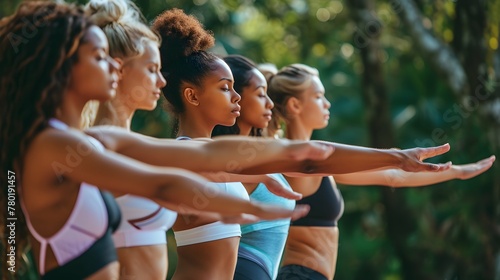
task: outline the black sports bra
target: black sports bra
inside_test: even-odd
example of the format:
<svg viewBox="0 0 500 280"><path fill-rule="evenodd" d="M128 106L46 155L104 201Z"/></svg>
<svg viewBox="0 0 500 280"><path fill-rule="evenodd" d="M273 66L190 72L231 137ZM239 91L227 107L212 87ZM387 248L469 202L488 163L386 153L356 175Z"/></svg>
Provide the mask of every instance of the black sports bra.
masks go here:
<svg viewBox="0 0 500 280"><path fill-rule="evenodd" d="M310 211L306 216L291 222L291 226L310 226L333 227L337 226L337 222L343 214L344 208L344 203L340 192L337 188L333 186L329 177L323 177L319 187L315 193L300 200L296 201L296 205L302 204L306 204L310 205Z"/></svg>

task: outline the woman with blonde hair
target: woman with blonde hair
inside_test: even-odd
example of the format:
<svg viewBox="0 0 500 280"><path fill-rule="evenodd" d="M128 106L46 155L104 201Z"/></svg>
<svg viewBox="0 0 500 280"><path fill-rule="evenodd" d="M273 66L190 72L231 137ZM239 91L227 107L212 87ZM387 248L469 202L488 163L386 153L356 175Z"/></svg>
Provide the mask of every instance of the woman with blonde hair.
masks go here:
<svg viewBox="0 0 500 280"><path fill-rule="evenodd" d="M350 173L321 177L286 177L293 189L303 195L302 199L297 201L297 205L305 204L310 205L311 209L307 215L297 220L291 222L281 267L277 279L334 279L339 235L337 223L343 212L344 206L342 197L334 182L350 185L381 185L393 187L418 187L454 179L466 179L476 176L489 169L496 158L492 156L474 164L460 165L452 165L449 169L438 172L427 172L409 173L402 170L391 169ZM325 89L320 79L318 70L303 64L293 64L282 68L276 72L268 67L261 69L268 80L268 94L274 102L273 120L270 125L272 133L284 126L286 139L309 141L313 131L327 126L330 115L330 103L325 97Z"/></svg>
<svg viewBox="0 0 500 280"><path fill-rule="evenodd" d="M111 234L120 222L120 213L112 196L106 191L121 192L147 197L177 211L198 213L204 211L218 213L222 219L241 220L240 214L245 213L264 218L279 218L304 214L308 207L293 211L260 205L221 194L216 197L204 196L205 204L201 206L193 199L213 190L202 177L184 170L150 165L120 154L136 155L136 149L142 149L139 157L151 163L159 153L202 161L218 156L209 167L188 160L178 161L177 166L191 168L197 171L227 171L226 162L235 159L242 168L253 167L262 163L261 158L251 163L246 162L246 158L225 151L228 146L238 147L244 142L236 140L223 140L205 144L192 145L174 142L160 147L154 142L125 131L103 128L88 132L101 138L101 142L79 130L82 110L89 100L105 101L113 97L117 83L118 64L108 56L108 44L104 33L85 16L82 9L74 5L49 2L27 2L21 4L17 12L0 22L0 64L6 67L0 68L0 106L4 116L0 120L1 165L9 172L2 172L1 179L10 185L4 185L1 200L6 205L9 200L10 209L2 208L3 216L13 218L8 222L15 225L15 245L7 238L10 232L3 219L2 247L10 250L12 256L8 261L2 256L3 277L15 277L21 263L21 257L29 241L42 279L117 279L119 266ZM316 157L323 158L329 150L297 143L291 145L275 142L263 145L269 147L274 145L283 158L296 157L309 158L311 150ZM35 27L37 31L26 38L25 29ZM19 39L18 44L13 44L12 38Z"/></svg>

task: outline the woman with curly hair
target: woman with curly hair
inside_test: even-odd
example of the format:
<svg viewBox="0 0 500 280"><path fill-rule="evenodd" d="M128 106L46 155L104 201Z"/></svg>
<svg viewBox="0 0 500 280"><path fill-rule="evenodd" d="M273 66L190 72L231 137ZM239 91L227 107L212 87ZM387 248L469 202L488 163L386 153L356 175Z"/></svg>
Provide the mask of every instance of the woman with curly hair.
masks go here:
<svg viewBox="0 0 500 280"><path fill-rule="evenodd" d="M214 190L203 178L193 173L179 169L154 166L159 157L171 156L176 166L197 171L231 171L226 162L233 160L242 172L278 158L301 160L309 158L323 159L333 151L325 145L310 145L306 143L261 142L224 139L210 143L183 143L176 141L158 144L156 140L118 129L98 128L87 132L102 142L79 131L82 109L89 100L107 101L114 96L117 85L117 63L108 56L108 44L104 33L85 16L83 10L77 6L50 2L24 2L13 15L0 21L0 50L3 54L0 59L0 105L3 115L0 120L1 166L10 172L1 172L0 179L17 188L3 186L1 200L6 206L8 197L15 216L15 244L6 238L11 232L2 218L2 247L14 251L17 258L6 260L2 254L3 277L14 276L29 239L42 279L116 279L118 275L118 262L111 234L120 222L119 210L112 196L104 190L132 194L154 199L161 205L183 213L198 213L202 211L217 213L220 218L231 222L249 220L241 212L265 219L271 219L302 215L307 211L307 207L293 211L270 206L259 205L225 195L210 196ZM227 151L228 147L236 148L246 145L259 145L270 154L259 155L253 162L248 162L248 157ZM7 207L2 207L2 216L7 217ZM13 173L16 177L16 183L10 178ZM141 158L149 164L132 159Z"/></svg>
<svg viewBox="0 0 500 280"><path fill-rule="evenodd" d="M195 17L186 15L182 10L174 9L162 13L154 20L153 29L160 34L162 41L160 52L167 84L163 91L172 112L177 119L178 125L177 135L182 139L200 138L208 139L216 125L232 126L240 115L240 96L234 89L234 79L230 68L222 59L207 51L214 45L214 38ZM173 227L177 243L178 265L173 279L233 279L241 230L239 225L223 225L213 219L197 216L181 216L177 220ZM360 171L391 165L378 157L387 152L396 152L396 150L380 150L334 144L336 148L335 155L326 160L345 160L342 165L315 168L306 173L332 174L350 172L343 168ZM267 170L260 169L256 174L276 173L294 169L295 163L288 161L279 161L266 165ZM230 188L223 186L221 193L238 191L240 197L248 197L243 186L234 183ZM445 145L434 150L433 155L449 150L449 146ZM448 168L448 163L433 169L425 169L435 171ZM234 177L227 177L229 181L234 181Z"/></svg>

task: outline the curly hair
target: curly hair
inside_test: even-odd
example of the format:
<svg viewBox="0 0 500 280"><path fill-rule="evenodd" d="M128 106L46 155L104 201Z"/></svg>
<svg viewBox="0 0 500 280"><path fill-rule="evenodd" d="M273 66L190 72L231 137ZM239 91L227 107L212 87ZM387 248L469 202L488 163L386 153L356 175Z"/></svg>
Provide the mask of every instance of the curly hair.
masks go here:
<svg viewBox="0 0 500 280"><path fill-rule="evenodd" d="M176 116L184 112L184 107L181 96L183 83L188 83L197 86L201 86L203 78L205 78L209 72L215 70L214 61L221 59L211 53L206 51L214 45L215 40L211 32L204 29L203 25L194 17L186 14L181 9L173 9L164 12L157 16L153 23L152 28L161 36L162 42L160 47L160 51L164 75L167 81L167 86L162 90L168 102L170 111Z"/></svg>
<svg viewBox="0 0 500 280"><path fill-rule="evenodd" d="M24 157L31 142L48 124L48 120L55 115L57 109L62 102L64 92L69 83L71 70L77 59L77 50L87 29L91 26L90 21L85 17L82 9L74 5L46 2L22 2L14 14L0 21L0 89L0 111L3 115L0 119L0 166L5 169L0 173L2 185L1 205L7 205L7 197L15 195L16 227L16 263L22 264L21 258L28 244L28 233L25 220L20 207L18 189L13 193L8 193L9 189L5 184L8 180L7 170L15 172L18 187L21 183ZM0 224L3 231L2 238L2 247L7 249L7 238L10 233L6 225L6 219L1 219ZM3 271L7 272L7 264L6 255L2 254L1 259ZM1 207L2 217L7 217L7 207Z"/></svg>
<svg viewBox="0 0 500 280"><path fill-rule="evenodd" d="M251 70L258 70L257 66L254 62L247 58L243 56L239 55L229 55L223 58L223 59L230 68L233 75L234 81L234 87L235 91L242 95L243 93L243 89L249 85L251 79L254 75ZM228 126L217 125L212 132L212 137L222 135L237 135L241 132L237 122L232 126L228 127ZM253 127L250 132L250 136L262 136L262 129Z"/></svg>

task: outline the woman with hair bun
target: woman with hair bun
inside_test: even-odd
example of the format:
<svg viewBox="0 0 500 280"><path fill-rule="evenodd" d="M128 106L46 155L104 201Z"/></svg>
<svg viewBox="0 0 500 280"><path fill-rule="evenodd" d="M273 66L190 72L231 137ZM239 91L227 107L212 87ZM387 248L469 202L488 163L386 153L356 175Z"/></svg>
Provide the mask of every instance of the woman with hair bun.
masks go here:
<svg viewBox="0 0 500 280"><path fill-rule="evenodd" d="M239 95L233 88L233 77L230 69L224 61L207 50L214 45L214 39L193 16L188 16L180 9L173 9L162 13L155 20L152 28L161 35L163 41L160 50L167 79L167 84L163 91L172 112L178 121L177 134L179 140L188 140L192 138L210 138L213 129L217 124L232 125L240 114ZM174 279L230 279L234 272L237 250L241 233L239 224L223 224L219 221L201 216L180 216L173 227L177 245L178 261ZM216 183L222 193L227 193L248 201L248 195L242 183Z"/></svg>
<svg viewBox="0 0 500 280"><path fill-rule="evenodd" d="M2 248L7 249L12 257L1 256L3 278L15 278L22 265L22 255L30 242L41 279L118 279L119 267L112 237L112 233L120 222L120 211L113 198L107 191L137 195L151 199L163 206L185 213L211 212L224 220L242 221L241 214L249 214L255 217L270 219L304 215L308 207L293 211L276 207L259 205L222 194L215 197L205 195L214 191L207 181L194 173L180 169L184 168L199 172L230 171L226 162L234 160L241 168L241 172L279 158L283 160L324 159L333 151L325 145L229 139L223 139L209 143L183 143L179 141L162 142L117 128L102 127L88 130L86 134L80 130L82 110L89 100L106 101L113 97L117 86L119 65L108 54L108 44L105 34L84 15L83 9L74 5L41 1L21 3L15 14L0 20L0 66L0 104L0 110L3 115L0 119L0 165L7 170L0 173L0 179L10 185L2 184L1 203L12 208L2 207L2 216L14 218L0 220L2 230ZM254 143L267 152L256 157L250 164L245 157L226 150ZM168 168L151 165L168 156L172 157L171 164L180 168ZM7 221L15 226L15 246L8 237L11 233ZM37 30L27 39L25 29L33 27ZM205 203L201 206L197 200L201 196Z"/></svg>
<svg viewBox="0 0 500 280"><path fill-rule="evenodd" d="M127 0L113 0L109 1L91 0L85 7L87 13L103 30L110 43L110 55L122 65L119 71L120 78L114 99L99 104L94 125L112 124L129 130L134 113L139 109L146 110L153 110L156 106L162 90L166 83L161 71L161 63L158 48L160 44L160 38L144 23L141 13L133 3ZM114 193L122 214L122 220L113 237L120 264L120 276L124 279L133 276L139 276L146 279L165 279L168 271L168 256L166 248L166 231L171 228L177 217L177 213L162 207L155 202L146 198L122 193Z"/></svg>
<svg viewBox="0 0 500 280"><path fill-rule="evenodd" d="M227 64L221 59L206 50L214 45L214 38L194 17L186 15L182 10L174 9L163 13L154 20L153 29L160 34L162 41L160 48L162 63L167 81L164 93L171 110L178 120L178 129L177 134L181 139L200 138L209 138L216 125L232 126L240 114L240 97L233 88L235 80ZM178 265L173 279L232 279L234 275L240 232L240 225L224 225L202 217L181 216L173 227L178 247ZM391 166L390 162L383 159L385 153L397 152L394 150L380 150L334 144L336 148L335 156L329 157L344 163L340 165L316 166L306 173L332 174L350 172L346 169L359 171L386 166ZM265 165L268 169L264 173L274 173L293 169L296 164L288 160ZM449 146L445 145L425 151L418 149L412 151L424 152L427 156L436 155L448 150ZM243 187L234 185L232 189L225 187L224 191L238 190L241 197L248 196ZM448 168L447 164L431 167L422 168L436 171ZM255 174L263 174L263 168Z"/></svg>
<svg viewBox="0 0 500 280"><path fill-rule="evenodd" d="M343 199L337 187L336 182L348 185L378 185L394 187L419 187L454 179L467 179L478 175L489 169L495 160L495 156L491 156L476 163L463 165L451 165L449 169L438 172L423 172L411 173L396 169L358 172L319 177L286 177L293 190L301 193L304 197L297 201L297 205L310 204L311 210L306 216L291 222L281 267L277 279L281 280L292 279L302 279L319 280L334 279L339 235L337 223L342 215L344 207ZM310 140L313 130L324 128L328 124L330 113L330 102L326 99L324 87L320 80L318 70L303 64L293 64L284 67L278 71L269 66L260 69L268 79L268 94L274 102L273 120L270 124L270 132L274 133L284 124L286 138L291 139Z"/></svg>
<svg viewBox="0 0 500 280"><path fill-rule="evenodd" d="M120 223L120 211L113 198L107 191L129 193L150 198L177 211L208 211L218 213L227 218L233 219L243 212L263 218L280 218L303 213L258 205L221 194L216 197L206 197L207 202L202 209L192 200L200 193L214 191L201 176L184 170L150 165L120 154L133 154L126 149L141 150L142 157L151 162L157 154L169 154L176 158L188 157L196 162L178 161L177 165L203 171L227 170L225 162L238 157L229 153L221 162L214 161L210 166L195 165L197 161L209 160L211 151L221 158L225 152L209 144L195 145L172 143L161 147L129 132L102 128L92 134L101 134L101 142L79 130L82 110L89 100L105 101L113 97L117 84L117 71L119 66L108 54L108 44L105 34L85 16L82 9L74 5L41 1L22 3L14 14L0 21L0 64L6 67L0 67L0 106L3 116L0 120L0 165L9 171L0 173L2 182L9 182L9 186L2 184L1 202L6 206L8 201L11 209L2 208L2 216L14 218L8 222L15 225L15 245L6 237L10 234L6 219L2 219L2 248L9 249L14 256L7 261L2 253L2 276L16 278L22 264L21 257L29 240L41 279L117 279L119 266L111 234ZM233 142L237 148L241 141L218 140L224 149ZM26 28L37 28L30 38L24 37ZM285 158L297 152L296 147L282 154ZM12 38L20 39L19 44L13 44ZM117 134L113 139L105 139Z"/></svg>

